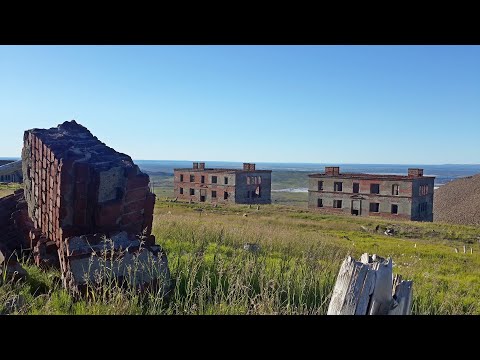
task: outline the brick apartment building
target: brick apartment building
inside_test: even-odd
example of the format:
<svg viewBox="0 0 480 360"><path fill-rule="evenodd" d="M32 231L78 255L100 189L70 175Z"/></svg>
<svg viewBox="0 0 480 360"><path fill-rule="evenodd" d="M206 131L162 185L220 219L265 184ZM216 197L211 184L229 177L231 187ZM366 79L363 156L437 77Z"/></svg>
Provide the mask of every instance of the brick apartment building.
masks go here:
<svg viewBox="0 0 480 360"><path fill-rule="evenodd" d="M16 161L12 161L0 160L0 183L22 183L23 179L22 168L22 160Z"/></svg>
<svg viewBox="0 0 480 360"><path fill-rule="evenodd" d="M200 163L194 162L192 168L188 168L174 169L174 195L179 199L197 202L222 203L251 204L271 204L271 170L256 170L255 164L243 163L243 169L233 169L205 168L205 163Z"/></svg>
<svg viewBox="0 0 480 360"><path fill-rule="evenodd" d="M433 221L433 210L434 176L423 176L423 169L408 169L408 176L353 173L340 173L340 167L325 167L325 173L309 174L309 208L330 213L342 213L360 216L377 216L386 218L422 221Z"/></svg>

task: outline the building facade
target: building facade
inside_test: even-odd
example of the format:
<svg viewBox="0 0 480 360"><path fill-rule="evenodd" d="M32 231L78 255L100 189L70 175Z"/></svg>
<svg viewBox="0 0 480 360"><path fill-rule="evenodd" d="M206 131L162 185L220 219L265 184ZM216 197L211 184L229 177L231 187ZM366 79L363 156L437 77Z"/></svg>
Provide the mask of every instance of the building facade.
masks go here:
<svg viewBox="0 0 480 360"><path fill-rule="evenodd" d="M194 162L192 168L174 169L174 196L179 199L196 202L250 204L271 204L271 170L256 170L255 164L243 163L243 169L227 169L205 168L205 163L198 163Z"/></svg>
<svg viewBox="0 0 480 360"><path fill-rule="evenodd" d="M5 163L5 161L3 165L0 165L0 183L23 183L22 165L22 161L20 160L18 161L13 161Z"/></svg>
<svg viewBox="0 0 480 360"><path fill-rule="evenodd" d="M377 216L385 218L421 221L433 221L433 204L434 182L435 176L423 176L423 169L408 169L408 175L403 176L397 175L386 175L351 173L340 173L340 167L325 167L325 173L309 174L309 208L328 213L341 213L359 216Z"/></svg>

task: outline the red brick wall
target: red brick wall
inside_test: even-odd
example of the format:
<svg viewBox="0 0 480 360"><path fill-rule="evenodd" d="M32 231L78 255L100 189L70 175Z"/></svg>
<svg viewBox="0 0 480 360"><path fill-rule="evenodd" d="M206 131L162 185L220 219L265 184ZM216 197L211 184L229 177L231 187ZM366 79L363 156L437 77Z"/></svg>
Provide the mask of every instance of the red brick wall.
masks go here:
<svg viewBox="0 0 480 360"><path fill-rule="evenodd" d="M142 173L127 155L121 154L103 144L85 128L73 122L68 122L48 130L34 129L25 132L22 156L24 163L25 196L28 204L29 213L35 227L40 230L47 238L56 242L57 246L68 237L86 234L114 232L124 230L130 233L139 234L146 228L146 236L151 234L155 196L150 192L148 175ZM112 180L101 180L111 172Z"/></svg>

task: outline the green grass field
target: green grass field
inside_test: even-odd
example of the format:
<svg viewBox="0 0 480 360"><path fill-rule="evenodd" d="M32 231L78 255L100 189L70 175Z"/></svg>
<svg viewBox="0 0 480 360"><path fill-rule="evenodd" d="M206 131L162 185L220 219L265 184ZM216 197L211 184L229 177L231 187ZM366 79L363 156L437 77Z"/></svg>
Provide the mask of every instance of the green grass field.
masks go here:
<svg viewBox="0 0 480 360"><path fill-rule="evenodd" d="M169 302L164 304L152 291L141 297L133 290L121 290L115 287L93 293L89 300L75 300L61 288L58 271L43 271L31 265L25 265L30 277L25 283L6 283L0 287L0 311L24 314L325 314L341 261L348 255L358 258L364 251L394 258L394 272L414 281L413 314L480 314L480 228L432 223L400 222L393 223L378 219L328 215L322 215L297 206L273 205L260 206L260 210L243 205L213 207L205 204L172 203L159 196L155 209L154 232L158 242L165 249L176 286ZM255 243L261 245L258 254L243 250L244 243ZM392 225L397 231L396 236L385 236L381 229ZM464 244L468 253L462 253ZM374 231L379 224L380 232Z"/></svg>
<svg viewBox="0 0 480 360"><path fill-rule="evenodd" d="M0 184L0 198L6 196L13 194L15 190L19 189L21 188L21 184L11 183L7 184Z"/></svg>

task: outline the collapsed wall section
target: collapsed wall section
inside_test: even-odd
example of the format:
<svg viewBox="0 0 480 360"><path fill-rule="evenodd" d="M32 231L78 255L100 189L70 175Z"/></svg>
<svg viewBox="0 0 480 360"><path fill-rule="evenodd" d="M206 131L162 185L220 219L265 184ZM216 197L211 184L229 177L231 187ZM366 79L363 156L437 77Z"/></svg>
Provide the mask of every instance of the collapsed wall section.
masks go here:
<svg viewBox="0 0 480 360"><path fill-rule="evenodd" d="M108 236L114 232L125 231L130 234L144 234L152 245L155 239L151 235L155 197L149 190L149 178L147 174L142 173L129 156L118 152L102 143L85 128L73 120L50 129L34 129L25 131L22 155L25 190L25 197L28 207L28 213L33 222L35 228L40 230L45 237L55 242L58 248L67 238L85 234L102 233Z"/></svg>

